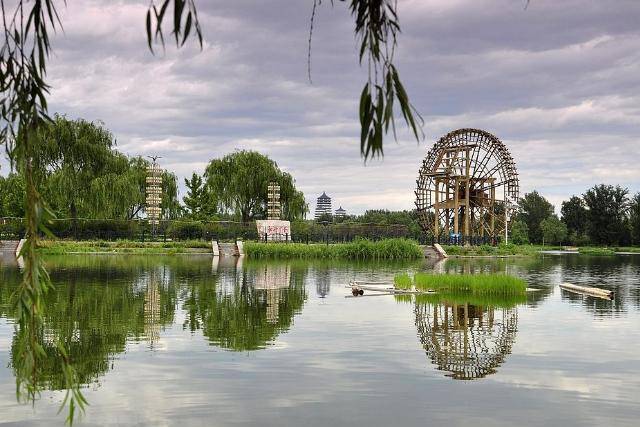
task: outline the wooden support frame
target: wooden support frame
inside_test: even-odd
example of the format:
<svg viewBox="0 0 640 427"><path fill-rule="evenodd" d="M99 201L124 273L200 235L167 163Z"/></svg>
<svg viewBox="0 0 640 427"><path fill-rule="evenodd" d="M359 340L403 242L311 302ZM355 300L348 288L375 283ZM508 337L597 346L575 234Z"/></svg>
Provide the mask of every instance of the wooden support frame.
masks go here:
<svg viewBox="0 0 640 427"><path fill-rule="evenodd" d="M515 163L504 144L490 133L476 129L459 129L448 134L441 138L428 153L423 162L417 182L416 199L416 207L423 230L434 237L449 236L451 232L469 237L479 236L495 238L503 234L505 225L496 214L496 208L507 200L517 200L519 193L519 181Z"/></svg>

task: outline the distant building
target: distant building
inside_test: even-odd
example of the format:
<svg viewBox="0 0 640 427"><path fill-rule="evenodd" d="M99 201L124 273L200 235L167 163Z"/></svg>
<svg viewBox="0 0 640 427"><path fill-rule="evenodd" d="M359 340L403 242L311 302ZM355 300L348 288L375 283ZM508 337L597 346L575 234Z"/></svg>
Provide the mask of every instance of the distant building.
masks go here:
<svg viewBox="0 0 640 427"><path fill-rule="evenodd" d="M317 202L316 207L315 214L314 216L316 220L327 213L330 217L332 214L331 199L324 191L321 196L317 198Z"/></svg>
<svg viewBox="0 0 640 427"><path fill-rule="evenodd" d="M335 212L335 217L339 219L346 217L346 210L345 210L340 206Z"/></svg>

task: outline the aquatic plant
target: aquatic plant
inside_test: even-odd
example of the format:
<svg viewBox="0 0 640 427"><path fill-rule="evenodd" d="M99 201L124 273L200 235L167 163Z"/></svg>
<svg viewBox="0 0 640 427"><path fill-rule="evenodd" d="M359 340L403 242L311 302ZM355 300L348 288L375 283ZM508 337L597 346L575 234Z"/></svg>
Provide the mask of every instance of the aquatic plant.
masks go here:
<svg viewBox="0 0 640 427"><path fill-rule="evenodd" d="M413 285L413 281L409 275L405 273L404 274L396 275L394 278L394 284L396 288L405 290L407 289L411 289Z"/></svg>
<svg viewBox="0 0 640 427"><path fill-rule="evenodd" d="M468 292L477 295L510 295L525 294L527 285L525 281L516 277L503 274L446 274L416 273L414 277L414 284L416 289L437 291L444 290L450 293L461 292Z"/></svg>
<svg viewBox="0 0 640 427"><path fill-rule="evenodd" d="M519 278L503 274L449 274L415 273L412 284L409 276L405 274L396 276L394 279L395 286L400 289L410 289L412 285L418 290L429 290L449 294L496 295L521 295L525 294L527 285L525 281Z"/></svg>
<svg viewBox="0 0 640 427"><path fill-rule="evenodd" d="M244 247L246 255L251 258L282 258L286 259L301 258L325 258L332 259L336 258L353 259L418 259L424 256L418 244L412 240L402 239L388 239L377 241L372 241L365 239L359 239L349 243L324 245L320 244L280 243L246 242Z"/></svg>

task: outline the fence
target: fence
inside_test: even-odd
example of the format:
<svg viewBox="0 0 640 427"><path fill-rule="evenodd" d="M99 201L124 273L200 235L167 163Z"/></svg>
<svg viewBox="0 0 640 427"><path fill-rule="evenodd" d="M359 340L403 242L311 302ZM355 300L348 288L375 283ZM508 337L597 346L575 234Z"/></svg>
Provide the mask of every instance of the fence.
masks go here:
<svg viewBox="0 0 640 427"><path fill-rule="evenodd" d="M48 227L56 237L64 239L85 240L129 240L133 241L200 240L234 241L238 239L247 240L265 240L265 235L259 235L254 221L246 223L229 221L194 221L164 220L154 227L145 220L56 219ZM357 238L365 238L371 240L379 240L387 238L416 238L420 236L412 236L405 225L368 224L320 224L309 221L294 221L291 226L292 236L281 236L297 243L327 243L350 242ZM20 238L24 236L24 222L22 218L0 218L0 240Z"/></svg>
<svg viewBox="0 0 640 427"><path fill-rule="evenodd" d="M500 244L502 240L502 236L467 236L460 234L456 235L444 236L430 236L425 238L421 243L432 245L436 243L444 245L459 246L472 245L470 246L490 245L494 246Z"/></svg>

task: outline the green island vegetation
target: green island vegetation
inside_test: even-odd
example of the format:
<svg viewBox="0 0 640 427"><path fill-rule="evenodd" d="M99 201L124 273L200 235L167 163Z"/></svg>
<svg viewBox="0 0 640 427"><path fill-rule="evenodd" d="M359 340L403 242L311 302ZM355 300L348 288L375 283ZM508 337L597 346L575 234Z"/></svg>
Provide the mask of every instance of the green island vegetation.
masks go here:
<svg viewBox="0 0 640 427"><path fill-rule="evenodd" d="M526 282L522 279L513 276L502 274L448 274L416 273L412 280L410 276L406 274L394 276L394 284L396 288L401 289L409 290L413 288L417 290L441 292L445 294L470 294L475 296L494 295L525 295L527 286Z"/></svg>
<svg viewBox="0 0 640 427"><path fill-rule="evenodd" d="M431 294L420 294L416 295L406 294L395 294L396 301L410 303L438 305L436 304L459 305L463 305L467 304L475 306L502 308L511 308L528 302L528 297L526 294L508 295L482 295L446 293L435 293Z"/></svg>
<svg viewBox="0 0 640 427"><path fill-rule="evenodd" d="M357 239L352 242L339 244L316 244L280 243L246 242L244 248L248 258L280 258L284 259L303 258L323 258L328 259L333 258L356 259L418 259L424 256L422 250L416 242L408 239L388 239L377 241L372 241L364 239Z"/></svg>

